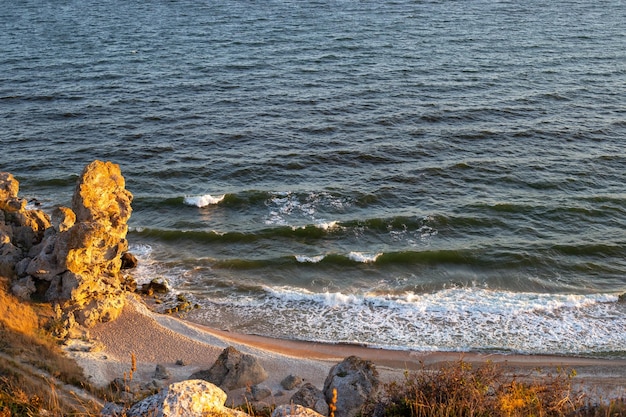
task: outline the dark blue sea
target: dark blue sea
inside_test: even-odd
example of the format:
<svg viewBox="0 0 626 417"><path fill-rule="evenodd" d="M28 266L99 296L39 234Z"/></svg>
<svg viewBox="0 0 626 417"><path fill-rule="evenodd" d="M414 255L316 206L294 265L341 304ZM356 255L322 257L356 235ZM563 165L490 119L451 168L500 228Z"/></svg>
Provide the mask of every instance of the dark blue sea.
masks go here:
<svg viewBox="0 0 626 417"><path fill-rule="evenodd" d="M626 288L626 2L619 0L307 1L123 0L0 0L0 171L11 171L20 181L20 196L39 201L43 210L70 204L74 186L84 166L96 159L119 163L134 198L128 241L141 262L134 275L141 284L157 277L200 306L183 317L221 329L298 340L356 343L402 350L488 351L626 357L626 302L617 301Z"/></svg>

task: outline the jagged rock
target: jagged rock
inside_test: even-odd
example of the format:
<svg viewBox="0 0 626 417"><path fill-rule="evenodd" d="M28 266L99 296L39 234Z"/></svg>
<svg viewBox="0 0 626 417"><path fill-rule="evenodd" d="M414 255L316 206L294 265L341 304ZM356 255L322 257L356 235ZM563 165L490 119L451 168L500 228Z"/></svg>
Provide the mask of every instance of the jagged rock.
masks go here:
<svg viewBox="0 0 626 417"><path fill-rule="evenodd" d="M47 214L40 210L26 210L23 208L17 212L12 213L5 219L11 222L13 231L12 241L15 246L21 248L23 253L27 254L31 248L41 242L44 236L45 230L51 226L50 219Z"/></svg>
<svg viewBox="0 0 626 417"><path fill-rule="evenodd" d="M32 294L36 292L35 283L31 277L27 276L16 281L11 285L11 290L13 294L17 297L22 300L30 300Z"/></svg>
<svg viewBox="0 0 626 417"><path fill-rule="evenodd" d="M337 396L335 417L353 417L357 415L366 401L373 398L379 392L380 382L378 373L372 362L364 360L355 356L351 356L331 368L330 372L325 381L323 391L327 402L331 403L333 396L333 390L337 389Z"/></svg>
<svg viewBox="0 0 626 417"><path fill-rule="evenodd" d="M45 230L50 224L48 216L40 210L26 210L26 200L18 198L19 183L10 173L0 172L0 274L9 277L14 276L16 263L22 260L31 248L39 243L43 237Z"/></svg>
<svg viewBox="0 0 626 417"><path fill-rule="evenodd" d="M24 211L27 203L26 200L20 199L18 198L19 188L19 182L15 179L13 175L7 172L0 172L0 209L9 213Z"/></svg>
<svg viewBox="0 0 626 417"><path fill-rule="evenodd" d="M310 383L305 383L290 399L290 403L301 405L307 408L311 409L324 416L329 416L329 407L323 392Z"/></svg>
<svg viewBox="0 0 626 417"><path fill-rule="evenodd" d="M72 202L72 208L75 214L77 222L94 222L105 226L111 235L124 239L128 229L127 223L132 211L131 206L132 194L125 189L125 182L118 165L108 162L94 161L85 168L77 185Z"/></svg>
<svg viewBox="0 0 626 417"><path fill-rule="evenodd" d="M295 375L291 374L283 379L281 382L281 386L286 390L292 390L302 384L303 380L300 376Z"/></svg>
<svg viewBox="0 0 626 417"><path fill-rule="evenodd" d="M122 254L121 261L121 269L125 270L126 269L131 269L135 268L138 264L137 258L131 253L130 252L126 252Z"/></svg>
<svg viewBox="0 0 626 417"><path fill-rule="evenodd" d="M7 230L9 229L0 228L0 276L12 277L14 273L16 265L20 262L23 257L22 251L17 247L12 244L12 231ZM0 218L0 227L4 226L4 222ZM0 214L4 214L1 210Z"/></svg>
<svg viewBox="0 0 626 417"><path fill-rule="evenodd" d="M54 228L58 233L64 232L68 230L75 224L76 220L76 216L74 212L69 208L65 207L57 207L53 212L51 221Z"/></svg>
<svg viewBox="0 0 626 417"><path fill-rule="evenodd" d="M625 293L618 295L618 302L622 303L626 303L626 293Z"/></svg>
<svg viewBox="0 0 626 417"><path fill-rule="evenodd" d="M73 315L79 324L90 327L97 323L115 319L123 308L125 296L121 281L121 255L127 251L128 244L126 240L127 222L130 216L132 195L125 188L125 183L118 165L108 162L94 161L85 168L76 187L72 202L72 208L62 207L55 209L51 219L42 210L27 210L25 200L18 198L19 184L11 174L0 172L0 254L0 272L22 277L12 288L23 297L36 294L38 298L59 303L65 312ZM27 277L33 281L36 289L33 294L31 284Z"/></svg>
<svg viewBox="0 0 626 417"><path fill-rule="evenodd" d="M141 292L146 295L152 295L155 293L163 294L168 292L168 284L164 279L160 278L154 278L148 284L143 284Z"/></svg>
<svg viewBox="0 0 626 417"><path fill-rule="evenodd" d="M133 405L126 413L126 417L141 417L145 416L166 417L193 417L205 415L212 415L242 417L249 416L242 412L230 409L224 406L227 396L222 390L207 381L199 380L188 380L172 384L165 389Z"/></svg>
<svg viewBox="0 0 626 417"><path fill-rule="evenodd" d="M15 179L13 175L7 172L0 172L0 209L4 209L3 203L8 200L13 199L18 197L19 189L19 182Z"/></svg>
<svg viewBox="0 0 626 417"><path fill-rule="evenodd" d="M323 417L322 415L312 410L297 404L291 404L287 405L280 405L272 412L271 417Z"/></svg>
<svg viewBox="0 0 626 417"><path fill-rule="evenodd" d="M202 379L229 390L233 390L261 383L269 377L267 373L260 364L257 358L251 355L242 353L230 345L221 353L216 361L209 370L201 371L195 373L189 377L194 378Z"/></svg>
<svg viewBox="0 0 626 417"><path fill-rule="evenodd" d="M15 263L15 274L19 277L23 277L27 275L27 269L29 265L32 260L32 258L26 257Z"/></svg>

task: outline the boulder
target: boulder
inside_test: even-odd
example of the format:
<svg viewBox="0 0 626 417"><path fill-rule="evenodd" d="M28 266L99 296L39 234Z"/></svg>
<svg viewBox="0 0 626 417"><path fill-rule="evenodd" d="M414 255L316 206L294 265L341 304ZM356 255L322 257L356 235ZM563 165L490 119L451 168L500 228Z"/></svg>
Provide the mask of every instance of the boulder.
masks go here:
<svg viewBox="0 0 626 417"><path fill-rule="evenodd" d="M303 383L303 379L299 376L291 374L283 379L281 382L281 385L284 389L289 391L294 389Z"/></svg>
<svg viewBox="0 0 626 417"><path fill-rule="evenodd" d="M171 376L170 372L169 372L165 366L161 364L157 364L156 367L155 372L153 376L156 379L169 379Z"/></svg>
<svg viewBox="0 0 626 417"><path fill-rule="evenodd" d="M323 390L326 400L330 404L333 400L333 390L337 390L335 417L353 417L359 414L360 410L367 401L374 398L378 393L380 386L380 382L378 373L372 362L364 360L355 356L350 356L338 364L332 367L325 381Z"/></svg>
<svg viewBox="0 0 626 417"><path fill-rule="evenodd" d="M149 283L143 284L141 290L142 294L151 296L156 293L160 294L164 294L168 292L169 286L166 280L162 278L153 278Z"/></svg>
<svg viewBox="0 0 626 417"><path fill-rule="evenodd" d="M202 379L229 390L233 390L258 384L266 380L269 376L260 364L257 358L251 355L242 353L230 345L221 353L216 361L210 369L194 373L190 378L195 378Z"/></svg>
<svg viewBox="0 0 626 417"><path fill-rule="evenodd" d="M17 297L22 300L30 300L32 295L36 290L35 284L31 277L27 276L16 281L11 285L11 290L13 294Z"/></svg>
<svg viewBox="0 0 626 417"><path fill-rule="evenodd" d="M329 407L323 392L310 383L305 383L290 399L290 403L304 406L305 407L311 409L324 416L329 416Z"/></svg>
<svg viewBox="0 0 626 417"><path fill-rule="evenodd" d="M272 394L271 390L268 386L262 385L254 385L250 388L250 392L246 394L246 398L253 401L260 401L271 396Z"/></svg>
<svg viewBox="0 0 626 417"><path fill-rule="evenodd" d="M126 252L122 254L121 259L121 269L131 269L135 268L138 264L138 260L137 259L133 254L129 252Z"/></svg>
<svg viewBox="0 0 626 417"><path fill-rule="evenodd" d="M242 412L230 409L224 406L227 398L226 393L211 383L201 380L188 380L172 384L158 393L147 398L135 404L123 414L128 417L141 417L145 416L164 417L192 417L208 415L243 417L248 415ZM101 414L105 415L117 415L119 408L111 407L106 407Z"/></svg>
<svg viewBox="0 0 626 417"><path fill-rule="evenodd" d="M312 410L297 404L291 404L287 405L280 405L272 412L271 417L323 417L322 415Z"/></svg>

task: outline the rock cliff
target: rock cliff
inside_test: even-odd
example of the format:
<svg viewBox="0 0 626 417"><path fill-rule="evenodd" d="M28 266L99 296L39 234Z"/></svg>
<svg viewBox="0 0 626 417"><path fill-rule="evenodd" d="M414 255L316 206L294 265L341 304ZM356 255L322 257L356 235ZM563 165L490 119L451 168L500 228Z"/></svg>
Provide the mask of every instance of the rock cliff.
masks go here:
<svg viewBox="0 0 626 417"><path fill-rule="evenodd" d="M27 201L18 197L19 183L10 173L0 173L0 273L13 279L12 290L18 296L24 299L34 298L59 304L59 318L67 329L75 322L87 327L117 318L123 307L125 299L120 271L123 255L127 250L127 223L132 211L131 207L132 195L125 187L125 181L119 166L110 162L95 161L86 166L76 186L71 207L59 207L49 215L40 210L27 208Z"/></svg>

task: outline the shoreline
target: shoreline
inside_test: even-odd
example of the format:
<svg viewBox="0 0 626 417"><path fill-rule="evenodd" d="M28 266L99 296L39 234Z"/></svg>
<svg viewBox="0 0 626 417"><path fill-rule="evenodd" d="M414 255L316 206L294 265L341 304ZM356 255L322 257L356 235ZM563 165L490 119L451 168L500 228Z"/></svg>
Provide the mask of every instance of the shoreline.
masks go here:
<svg viewBox="0 0 626 417"><path fill-rule="evenodd" d="M331 367L345 358L353 355L373 362L379 371L381 382L402 381L406 372L434 368L461 360L477 366L489 362L501 364L507 372L530 377L556 373L560 370L575 370L574 386L583 387L586 394L598 400L626 397L626 359L592 358L570 356L532 355L470 352L421 352L379 349L360 345L334 344L277 339L261 336L240 334L214 329L176 317L155 313L137 295L130 295L122 313L115 321L100 324L89 331L89 342L72 341L66 349L85 371L85 375L95 385L104 386L128 372L131 365L131 354L135 355L138 369L134 374L136 383L149 383L154 377L156 365L163 365L171 376L162 382L171 383L186 379L194 372L209 369L225 347L232 346L244 353L255 355L270 376L263 384L273 391L268 403L286 404L295 391L284 392L280 382L289 375L297 375L321 389ZM245 388L228 392L228 404L244 403Z"/></svg>

